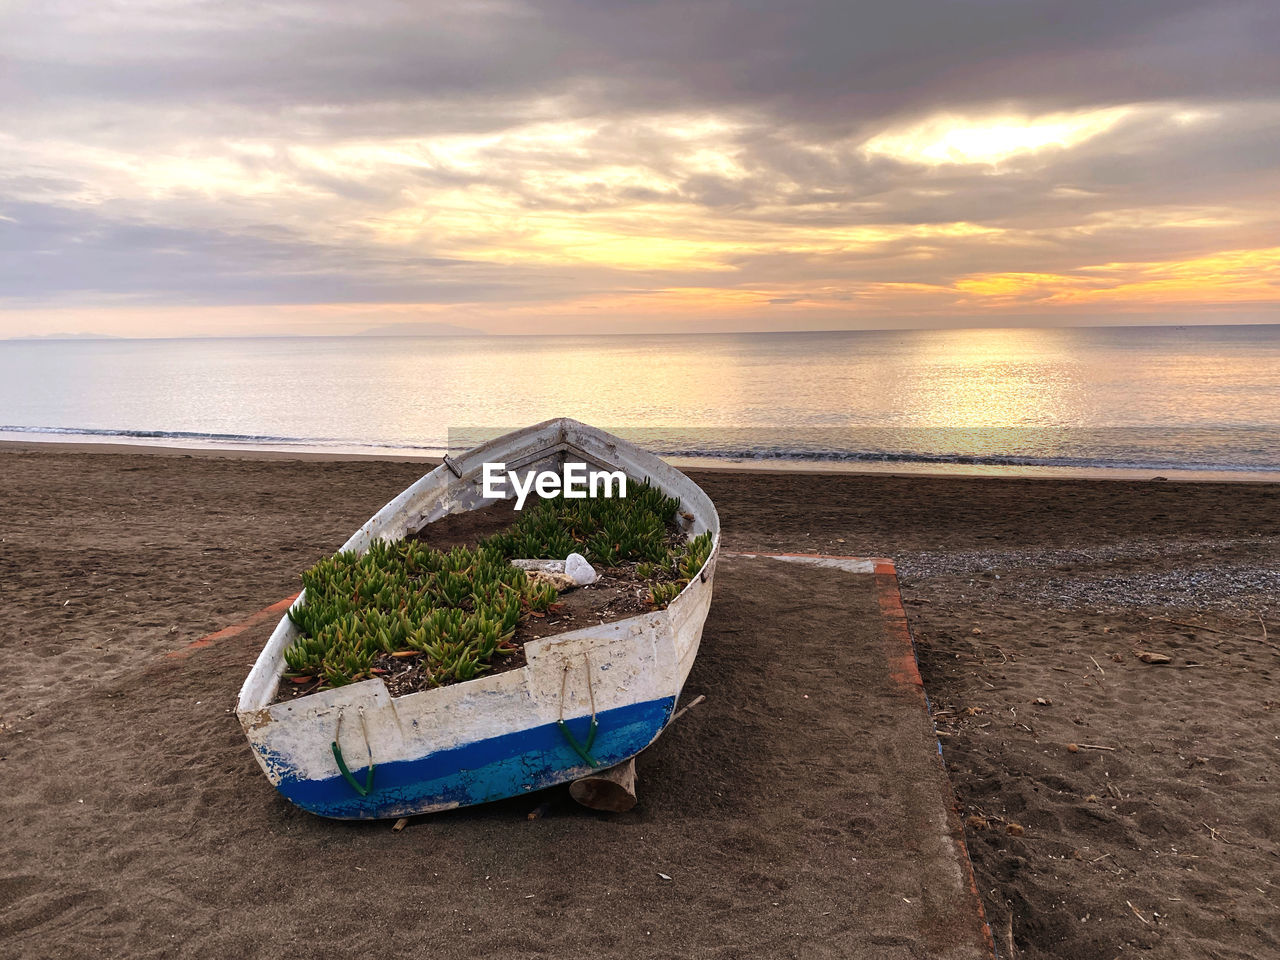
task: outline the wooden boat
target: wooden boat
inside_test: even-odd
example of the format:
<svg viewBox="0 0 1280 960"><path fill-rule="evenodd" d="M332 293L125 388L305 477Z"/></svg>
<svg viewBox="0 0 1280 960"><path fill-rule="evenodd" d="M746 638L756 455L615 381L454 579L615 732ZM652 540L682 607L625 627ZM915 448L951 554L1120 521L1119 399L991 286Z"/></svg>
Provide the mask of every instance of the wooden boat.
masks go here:
<svg viewBox="0 0 1280 960"><path fill-rule="evenodd" d="M681 501L680 522L689 538L710 530L713 548L703 568L665 609L527 642L525 667L395 698L376 678L273 704L285 667L283 652L299 635L290 618L282 617L240 691L236 714L269 781L290 801L320 816L343 819L395 818L491 801L575 780L633 757L654 741L670 720L697 652L710 603L719 542L719 518L711 501L695 483L660 459L600 430L570 419L556 419L502 436L446 462L410 486L361 527L341 549L363 552L376 539L398 540L447 515L483 507L496 501L484 495L483 464L500 462L522 478L527 471L560 470L569 462L646 479Z"/></svg>

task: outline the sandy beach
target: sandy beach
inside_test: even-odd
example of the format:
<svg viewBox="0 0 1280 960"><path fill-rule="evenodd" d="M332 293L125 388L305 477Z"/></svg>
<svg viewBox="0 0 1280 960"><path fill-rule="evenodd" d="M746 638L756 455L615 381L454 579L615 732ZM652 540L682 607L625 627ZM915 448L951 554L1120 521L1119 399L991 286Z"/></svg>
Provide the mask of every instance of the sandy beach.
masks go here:
<svg viewBox="0 0 1280 960"><path fill-rule="evenodd" d="M1002 955L1024 957L1260 957L1280 952L1275 906L1280 840L1275 799L1280 718L1275 682L1280 649L1280 485L1120 481L943 478L710 471L691 474L718 505L726 549L893 557L983 900ZM205 852L167 880L175 891L198 882L215 914L262 898L284 928L298 932L297 915L318 910L303 891L256 890L226 873L217 852L234 834L235 807L201 786L203 766L216 761L246 772L244 805L256 814L266 802L229 700L253 656L232 644L185 673L167 669L168 655L297 591L298 575L424 470L420 463L14 447L0 448L0 488L5 509L0 545L0 662L6 696L0 715L0 767L9 785L2 813L19 855L0 868L0 935L102 914L125 922L131 872L145 866L149 817L189 827ZM108 847L120 837L114 896L41 892L22 856L75 874L66 826L86 805L96 808L93 843ZM68 754L105 773L127 763L140 788L119 810L102 810L58 762ZM314 831L316 821L299 811L278 812L278 831ZM355 929L319 932L310 955L328 955L332 941L355 942ZM538 944L492 940L488 948L534 956ZM154 683L165 695L142 709L134 693ZM41 941L26 938L16 956L41 956ZM189 718L188 735L156 737ZM233 956L241 943L229 932L219 946ZM382 922L406 923L395 910L383 909ZM1145 663L1142 653L1164 654L1169 664ZM342 862L362 871L358 850Z"/></svg>

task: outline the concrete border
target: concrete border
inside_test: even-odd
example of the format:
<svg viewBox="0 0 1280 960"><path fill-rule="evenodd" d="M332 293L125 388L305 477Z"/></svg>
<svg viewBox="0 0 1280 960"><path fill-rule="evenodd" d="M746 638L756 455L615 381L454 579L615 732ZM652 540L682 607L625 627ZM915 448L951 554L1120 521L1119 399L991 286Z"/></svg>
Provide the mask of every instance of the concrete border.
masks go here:
<svg viewBox="0 0 1280 960"><path fill-rule="evenodd" d="M914 639L902 600L895 565L892 559L810 554L723 551L722 557L764 558L874 575L877 599L885 627L884 650L891 679L903 695L917 700L934 729L938 769L943 781L944 797L948 799L946 814L950 837L968 887L990 956L997 959L998 954L985 911L968 851L958 804L947 773L941 738L937 737L931 705L920 674Z"/></svg>
<svg viewBox="0 0 1280 960"><path fill-rule="evenodd" d="M920 674L914 639L902 600L895 564L891 559L815 554L726 551L720 552L723 558L762 558L841 570L874 576L878 604L885 626L883 647L891 679L903 695L917 700L935 731L938 769L944 785L944 796L950 800L946 814L950 837L967 884L989 953L994 960L998 955L977 884L972 862L967 849L958 804L947 773L941 738L937 738L931 705ZM168 658L182 658L219 640L238 635L266 618L287 608L296 598L296 594L280 600L252 614L240 622L209 634L167 654Z"/></svg>

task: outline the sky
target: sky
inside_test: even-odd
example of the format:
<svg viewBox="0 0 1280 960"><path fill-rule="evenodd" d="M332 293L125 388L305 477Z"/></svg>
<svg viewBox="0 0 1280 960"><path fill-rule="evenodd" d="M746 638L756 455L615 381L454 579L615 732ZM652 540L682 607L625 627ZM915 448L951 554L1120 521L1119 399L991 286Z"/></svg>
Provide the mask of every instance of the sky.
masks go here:
<svg viewBox="0 0 1280 960"><path fill-rule="evenodd" d="M950 0L731 2L724 0L469 0L465 3L91 0L0 0L0 337L78 333L135 336L355 333L369 328L500 333L787 330L1121 323L1280 322L1280 8L1274 0Z"/></svg>

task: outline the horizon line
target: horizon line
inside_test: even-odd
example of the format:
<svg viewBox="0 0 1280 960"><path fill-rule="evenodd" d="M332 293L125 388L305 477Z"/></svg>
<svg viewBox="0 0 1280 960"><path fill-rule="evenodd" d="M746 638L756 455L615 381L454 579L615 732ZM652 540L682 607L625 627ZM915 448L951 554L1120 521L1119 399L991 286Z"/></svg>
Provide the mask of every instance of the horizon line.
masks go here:
<svg viewBox="0 0 1280 960"><path fill-rule="evenodd" d="M1174 323L1102 323L983 326L979 325L955 326L827 328L794 330L653 331L546 333L510 333L479 331L460 333L293 333L265 334L208 334L184 336L135 336L104 334L24 335L0 337L0 342L99 342L122 341L351 339L430 339L435 340L489 338L542 338L565 337L582 338L660 336L762 336L849 333L899 333L928 331L995 330L1135 329L1159 329L1199 327L1239 327L1280 326L1279 318L1274 320L1220 322L1212 321L1194 321Z"/></svg>

